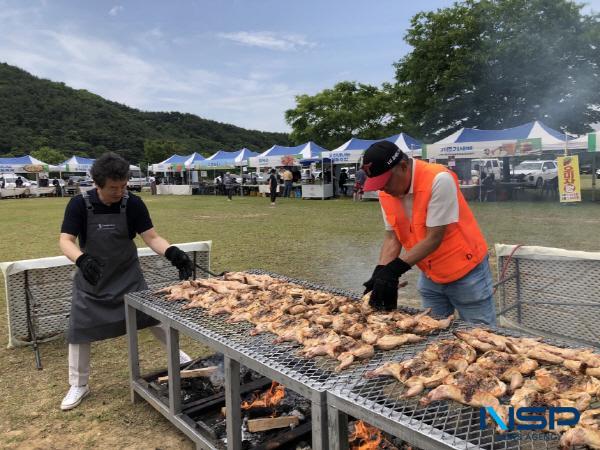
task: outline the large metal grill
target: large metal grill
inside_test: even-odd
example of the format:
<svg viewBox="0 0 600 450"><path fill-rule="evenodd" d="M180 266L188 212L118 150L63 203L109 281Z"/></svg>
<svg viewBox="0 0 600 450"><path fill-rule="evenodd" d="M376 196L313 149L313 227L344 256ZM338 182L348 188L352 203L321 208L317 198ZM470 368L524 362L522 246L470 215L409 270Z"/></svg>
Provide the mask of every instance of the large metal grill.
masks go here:
<svg viewBox="0 0 600 450"><path fill-rule="evenodd" d="M489 426L484 430L480 429L479 409L449 401L434 402L425 407L419 405L420 395L410 399L398 398L403 391L403 385L390 377L364 378L364 372L375 369L386 361L401 361L413 357L416 349L408 346L380 354L362 368L362 373L355 372L355 377L343 384L339 384L329 391L329 402L341 411L354 415L374 424L383 423L390 425L386 431L405 439L418 435L426 436L428 444L426 448L436 448L508 450L559 449L558 440L551 441L529 440L506 440ZM473 328L471 324L456 320L449 329L441 332L435 339L453 338L455 330ZM511 330L497 329L492 330L500 334L518 337L526 335ZM568 348L566 343L558 341L547 342ZM508 404L509 397L501 398L501 404Z"/></svg>
<svg viewBox="0 0 600 450"><path fill-rule="evenodd" d="M148 290L129 295L143 305L185 325L245 355L317 391L324 391L336 384L348 382L364 371L365 363L358 362L340 373L333 371L339 362L330 358L322 357L308 359L299 355L298 351L302 348L299 344L287 342L274 344L275 336L269 333L252 336L248 333L253 327L251 323L244 322L232 324L225 322L225 316L208 316L202 308L182 310L185 301L168 302ZM358 301L362 297L357 293L329 287L261 270L250 270L249 273L270 275L307 288L345 296ZM430 336L424 342L404 346L402 351L412 355L425 347L436 336ZM390 352L377 350L373 360L379 360ZM415 309L404 307L402 311L412 314L418 313Z"/></svg>

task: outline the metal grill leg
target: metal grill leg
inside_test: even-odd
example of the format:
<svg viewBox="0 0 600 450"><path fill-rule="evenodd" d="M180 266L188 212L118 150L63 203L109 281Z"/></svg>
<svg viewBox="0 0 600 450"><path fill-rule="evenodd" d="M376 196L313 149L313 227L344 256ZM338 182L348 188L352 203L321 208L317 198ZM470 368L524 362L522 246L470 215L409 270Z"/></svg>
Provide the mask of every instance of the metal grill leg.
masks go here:
<svg viewBox="0 0 600 450"><path fill-rule="evenodd" d="M312 450L327 450L329 446L328 443L327 407L326 402L322 403L313 400L311 405L312 423Z"/></svg>
<svg viewBox="0 0 600 450"><path fill-rule="evenodd" d="M329 425L328 429L329 435L329 450L348 450L349 445L348 438L348 415L331 405L328 408L328 413Z"/></svg>
<svg viewBox="0 0 600 450"><path fill-rule="evenodd" d="M180 414L182 410L181 401L181 390L180 386L181 382L180 375L179 350L179 331L169 326L167 330L167 344L168 360L169 392L169 405L170 413L174 415Z"/></svg>
<svg viewBox="0 0 600 450"><path fill-rule="evenodd" d="M137 314L136 309L126 303L125 311L128 348L129 359L128 357L129 370L130 397L132 403L137 403L135 402L142 399L134 390L134 382L140 378L138 339L137 324Z"/></svg>
<svg viewBox="0 0 600 450"><path fill-rule="evenodd" d="M224 358L225 380L225 389L226 410L227 450L241 450L242 446L241 425L241 413L240 382L240 363L234 360L225 355Z"/></svg>

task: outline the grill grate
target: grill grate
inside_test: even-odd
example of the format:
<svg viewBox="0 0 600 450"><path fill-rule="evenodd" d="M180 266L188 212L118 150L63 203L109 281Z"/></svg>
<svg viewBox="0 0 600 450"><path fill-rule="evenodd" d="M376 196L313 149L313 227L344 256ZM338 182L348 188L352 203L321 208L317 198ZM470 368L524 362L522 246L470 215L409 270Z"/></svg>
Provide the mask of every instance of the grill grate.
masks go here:
<svg viewBox="0 0 600 450"><path fill-rule="evenodd" d="M252 336L248 333L254 326L246 322L229 324L224 321L224 316L207 316L202 308L180 310L185 301L168 302L148 291L143 291L129 295L145 306L162 314L225 345L282 373L315 390L324 391L336 384L349 382L364 370L365 362L358 362L340 373L333 371L339 362L330 358L320 357L310 359L301 357L298 352L302 347L298 344L289 342L274 344L275 336L269 333ZM270 275L307 288L345 296L358 301L362 297L356 293L329 287L260 270L249 270L248 273ZM423 349L427 343L435 338L433 334L421 343L404 345L403 351L411 355ZM381 361L389 351L376 350L372 361ZM405 313L416 314L418 310L407 307L401 308Z"/></svg>
<svg viewBox="0 0 600 450"><path fill-rule="evenodd" d="M403 385L391 377L363 378L364 372L375 369L384 362L406 360L414 355L414 349L401 348L393 351L385 352L380 360L373 359L360 370L355 370L354 379L345 384L336 385L330 392L335 396L362 408L370 413L394 420L399 426L406 427L429 436L440 436L440 432L446 434L441 440L444 444L456 449L479 448L487 450L510 450L559 449L558 441L528 440L505 440L489 426L486 430L481 430L479 424L479 409L449 401L434 402L424 407L419 404L420 395L410 399L402 399L398 397L403 391ZM439 333L435 339L449 339L455 337L451 334L457 330L473 328L473 326L460 321L455 321L450 328ZM499 334L518 337L527 335L512 330L500 329L491 329ZM565 342L545 340L546 342L564 347L570 347ZM509 396L501 398L501 404L508 404Z"/></svg>

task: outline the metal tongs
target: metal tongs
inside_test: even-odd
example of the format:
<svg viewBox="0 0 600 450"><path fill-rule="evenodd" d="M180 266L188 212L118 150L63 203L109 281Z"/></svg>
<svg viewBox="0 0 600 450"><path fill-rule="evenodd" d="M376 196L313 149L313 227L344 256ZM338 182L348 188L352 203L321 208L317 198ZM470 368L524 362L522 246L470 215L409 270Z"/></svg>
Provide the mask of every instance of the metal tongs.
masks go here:
<svg viewBox="0 0 600 450"><path fill-rule="evenodd" d="M227 271L224 271L218 274L209 270L204 267L203 267L196 263L195 265L196 267L197 268L201 270L205 273L213 277L221 277L227 273Z"/></svg>

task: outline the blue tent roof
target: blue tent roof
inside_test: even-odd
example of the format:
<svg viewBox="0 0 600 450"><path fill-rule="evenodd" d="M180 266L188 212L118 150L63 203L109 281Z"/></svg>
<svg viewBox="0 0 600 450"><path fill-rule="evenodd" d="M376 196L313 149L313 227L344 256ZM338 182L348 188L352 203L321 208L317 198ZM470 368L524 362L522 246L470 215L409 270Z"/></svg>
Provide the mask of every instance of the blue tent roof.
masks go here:
<svg viewBox="0 0 600 450"><path fill-rule="evenodd" d="M95 159L91 159L79 156L74 156L61 163L60 165L67 165L65 164L74 165L93 165Z"/></svg>
<svg viewBox="0 0 600 450"><path fill-rule="evenodd" d="M293 147L274 145L269 149L262 153L261 156L278 156L295 155L300 153L304 148L307 144L302 144L297 146Z"/></svg>
<svg viewBox="0 0 600 450"><path fill-rule="evenodd" d="M455 140L456 143L465 142L499 141L505 140L524 139L529 138L532 130L536 123L536 122L530 122L523 125L500 130L485 130L470 128L464 128ZM540 122L537 122L542 129L547 133L557 139L562 140L566 139L564 133L555 130ZM567 138L571 139L574 138L570 136Z"/></svg>
<svg viewBox="0 0 600 450"><path fill-rule="evenodd" d="M13 165L18 165L25 164L23 165L31 164L40 163L40 161L28 155L25 156L17 157L0 158L0 164Z"/></svg>
<svg viewBox="0 0 600 450"><path fill-rule="evenodd" d="M184 156L175 154L170 157L159 164L180 164L185 162L191 155Z"/></svg>
<svg viewBox="0 0 600 450"><path fill-rule="evenodd" d="M193 164L193 163L205 160L205 158L200 154L195 152L191 155L187 156L186 163L189 164Z"/></svg>

